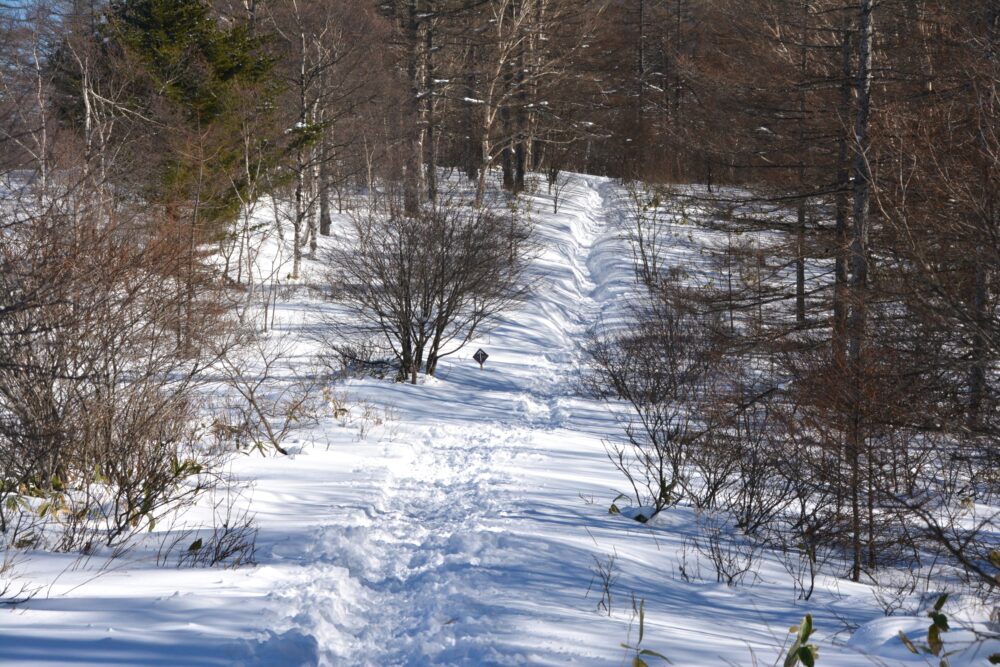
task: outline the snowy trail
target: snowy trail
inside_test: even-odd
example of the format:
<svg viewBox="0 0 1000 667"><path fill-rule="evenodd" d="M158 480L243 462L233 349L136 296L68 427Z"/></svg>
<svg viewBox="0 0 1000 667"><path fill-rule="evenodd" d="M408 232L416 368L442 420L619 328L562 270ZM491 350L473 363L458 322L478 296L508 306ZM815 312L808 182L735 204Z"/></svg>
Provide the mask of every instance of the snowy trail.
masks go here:
<svg viewBox="0 0 1000 667"><path fill-rule="evenodd" d="M546 197L529 198L543 250L535 265L541 282L530 299L459 356L442 363L438 380L419 386L360 383L354 390L399 408L404 432L358 470L373 483L356 504L331 508L338 517L317 533L304 581L281 601L288 619L279 630L316 638L319 665L604 665L622 662L621 642L634 637L632 599L647 598L647 634L660 637L647 646L667 652L679 665L748 664L754 652L773 656L784 640L784 629L801 618L774 563L762 569L762 580L780 584L752 598L710 580L680 581L674 570L696 523L692 510L679 508L653 526L641 526L606 511L621 481L607 460L603 440L620 432L604 406L580 395L579 382L588 330L600 321L614 321L634 287L630 252L620 236L621 189L608 179L575 175L555 216ZM601 595L595 569L615 561L610 615L596 612ZM825 604L842 605L819 619L828 629L856 603L839 593ZM359 493L356 476L329 490L332 499ZM848 649L828 665L867 665L867 659ZM491 354L484 371L469 359L479 345ZM768 599L776 590L784 597L778 606ZM344 522L344 508L356 517Z"/></svg>
<svg viewBox="0 0 1000 667"><path fill-rule="evenodd" d="M351 380L345 388L357 410L372 408L367 436L332 415L298 432L289 457L246 457L233 464L241 478L253 483L253 506L259 526L258 567L234 570L162 568L138 558L92 582L87 571L60 574L67 559L38 559L39 580L59 580L49 594L0 619L0 665L154 665L272 667L376 665L616 665L625 659L620 643L637 639L632 601L646 600L645 645L685 667L754 664L772 664L790 626L808 610L816 616L823 667L871 665L863 651L878 650L883 665L898 665L908 657L894 634L922 627L923 619L880 619L868 588L833 579L821 581L807 607L796 601L788 575L774 558L762 558L754 587L727 589L689 547L698 522L693 509L675 506L646 526L607 511L624 480L607 459L603 441L620 436L620 427L605 405L580 395L579 381L588 331L598 322L614 323L635 285L629 248L621 238L622 188L606 178L572 175L556 215L549 195L524 195L542 250L533 265L539 284L532 296L459 354L442 360L437 378L416 386L372 379ZM293 339L325 305L300 294L280 307L286 330ZM698 262L700 240L687 227L675 235L671 249L674 261ZM597 570L612 563L614 581L604 608ZM864 624L854 644L842 646L848 624ZM491 354L483 370L470 358L478 346ZM315 345L306 341L298 349L305 370Z"/></svg>
<svg viewBox="0 0 1000 667"><path fill-rule="evenodd" d="M509 598L504 579L513 575L509 566L522 560L524 538L541 532L537 515L525 511L524 491L531 482L511 477L513 459L526 457L545 468L559 465L531 441L533 430L561 428L570 420L566 405L574 397L585 332L602 308L593 296L599 289L594 260L602 234L608 234L608 218L600 191L583 182L578 196L565 201L563 218L570 227L544 242L542 281L534 297L489 336L491 355L487 371L470 370L467 359L442 368L443 383L425 387L424 398L437 404L421 406L427 416L448 416L465 379L476 384L464 397L471 412L489 416L479 425L451 421L420 427L399 441L384 445L384 460L366 474L381 479L370 503L350 525L329 525L319 531L310 549L312 564L303 575L303 584L284 595L281 603L292 609L310 610L287 619L297 632L314 636L341 635L341 647L329 649L328 659L338 664L504 663L521 664L528 659L521 649L495 645L497 625L520 615ZM339 628L340 614L327 592L343 593L338 582L344 575L357 585L353 612L359 622ZM536 604L543 605L546 590L538 590Z"/></svg>
<svg viewBox="0 0 1000 667"><path fill-rule="evenodd" d="M340 649L330 649L330 662L355 661L359 664L402 664L408 655L442 652L452 644L453 626L469 617L467 590L482 594L488 584L489 551L497 549L497 533L486 528L486 520L501 513L505 476L499 468L506 453L504 430L431 426L393 447L372 500L361 507L331 507L332 514L354 516L350 523L323 526L307 550L309 565L298 588L282 595L281 605L296 613L289 621L296 630L315 637L346 636ZM343 627L344 599L350 600L352 623ZM344 578L351 582L344 591Z"/></svg>

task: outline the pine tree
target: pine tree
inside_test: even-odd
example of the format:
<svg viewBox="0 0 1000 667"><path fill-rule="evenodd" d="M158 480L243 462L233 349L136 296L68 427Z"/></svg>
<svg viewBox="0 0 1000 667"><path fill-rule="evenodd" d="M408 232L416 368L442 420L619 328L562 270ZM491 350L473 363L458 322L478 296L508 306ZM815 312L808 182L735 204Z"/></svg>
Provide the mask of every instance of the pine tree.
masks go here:
<svg viewBox="0 0 1000 667"><path fill-rule="evenodd" d="M120 61L138 69L130 102L135 113L149 121L153 135L150 156L160 155L152 166L155 172L145 195L165 208L175 221L187 217L193 226L213 231L237 214L244 193L250 189L249 175L260 171L246 168L247 153L277 159L273 151L246 150L246 139L259 144L269 143L267 135L247 137L246 128L271 112L268 102L274 92L271 62L264 53L262 40L253 35L248 24L236 22L224 27L212 13L211 6L202 0L118 0L111 3L103 36Z"/></svg>

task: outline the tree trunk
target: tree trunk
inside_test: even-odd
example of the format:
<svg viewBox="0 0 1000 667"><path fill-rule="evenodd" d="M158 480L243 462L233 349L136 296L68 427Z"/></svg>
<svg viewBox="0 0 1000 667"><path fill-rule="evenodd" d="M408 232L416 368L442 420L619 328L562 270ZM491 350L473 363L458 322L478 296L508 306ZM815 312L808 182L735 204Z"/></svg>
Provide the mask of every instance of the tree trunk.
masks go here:
<svg viewBox="0 0 1000 667"><path fill-rule="evenodd" d="M982 262L977 262L974 272L972 303L973 324L974 328L972 344L972 364L969 374L969 397L968 416L969 428L973 430L978 429L986 378L987 356L987 344L985 330L989 323L988 300L988 267Z"/></svg>
<svg viewBox="0 0 1000 667"><path fill-rule="evenodd" d="M300 274L302 248L305 241L303 237L304 227L306 223L306 149L302 144L301 137L296 152L295 176L296 180L295 195L295 208L293 224L293 266L290 278L297 279ZM305 130L309 119L309 106L307 102L307 54L306 35L304 31L299 31L299 37L300 59L297 85L299 96L299 116L298 121L300 129Z"/></svg>
<svg viewBox="0 0 1000 667"><path fill-rule="evenodd" d="M332 221L331 217L330 202L331 175L330 170L330 138L328 134L328 128L324 128L319 151L318 195L319 199L319 233L325 236L329 236L331 232ZM324 114L322 109L320 114Z"/></svg>
<svg viewBox="0 0 1000 667"><path fill-rule="evenodd" d="M852 496L854 555L852 579L860 582L863 540L859 502L860 453L866 436L864 427L863 402L864 379L865 373L863 355L866 338L867 317L866 296L868 269L869 214L871 191L871 172L868 160L872 73L873 11L873 0L861 0L859 5L858 66L856 85L857 112L855 126L855 154L852 171L854 191L851 254L851 305L848 347L851 369L851 422L848 436L852 468Z"/></svg>
<svg viewBox="0 0 1000 667"><path fill-rule="evenodd" d="M509 107L505 105L500 108L500 119L504 143L501 154L502 180L502 186L506 191L514 191L514 180L512 150L513 134L511 131L511 116Z"/></svg>
<svg viewBox="0 0 1000 667"><path fill-rule="evenodd" d="M413 373L413 353L411 341L407 335L402 335L400 341L400 368L397 380L404 383Z"/></svg>
<svg viewBox="0 0 1000 667"><path fill-rule="evenodd" d="M464 142L465 172L470 182L475 182L479 174L479 144L476 138L477 123L475 110L476 106L471 102L465 102L467 131L468 135ZM475 72L473 66L467 66L467 71L465 83L465 94L468 101L476 98L476 87ZM477 53L475 45L470 47L468 58L470 62L476 62Z"/></svg>
<svg viewBox="0 0 1000 667"><path fill-rule="evenodd" d="M322 187L320 176L321 164L319 154L322 146L314 145L310 148L309 155L310 160L309 171L309 197L307 204L308 233L310 253L314 255L318 247L319 222L316 204L319 198ZM312 118L314 123L319 121L314 111Z"/></svg>
<svg viewBox="0 0 1000 667"><path fill-rule="evenodd" d="M807 220L805 200L801 200L798 207L796 231L796 322L799 327L803 327L806 322L805 273L805 248L806 224Z"/></svg>
<svg viewBox="0 0 1000 667"><path fill-rule="evenodd" d="M425 46L423 55L425 60L425 81L424 110L426 122L426 148L427 162L426 167L427 197L429 202L434 202L437 196L436 151L435 139L436 121L434 113L434 97L435 93L433 52L434 46L434 26L433 21L428 19L425 31Z"/></svg>
<svg viewBox="0 0 1000 667"><path fill-rule="evenodd" d="M515 187L513 147L517 139L517 133L514 124L516 114L511 114L511 103L517 96L509 94L514 80L513 69L517 59L512 57L502 63L503 71L502 75L503 89L508 94L499 98L499 107L501 134L504 143L501 154L502 180L502 187L508 191L514 191ZM516 25L517 0L508 0L507 8L508 20L511 26Z"/></svg>
<svg viewBox="0 0 1000 667"><path fill-rule="evenodd" d="M512 191L516 194L523 192L525 187L526 155L530 151L526 148L527 134L527 92L525 88L525 69L527 65L525 54L525 44L529 41L526 37L520 41L514 61L514 74L513 79L516 91L514 97L516 104L513 123L514 148L513 153L513 167L514 171ZM526 10L519 0L512 0L512 6L520 22L525 22L524 17L519 15ZM531 27L529 22L528 28L529 32Z"/></svg>
<svg viewBox="0 0 1000 667"><path fill-rule="evenodd" d="M411 384L417 385L418 381L418 377L420 369L423 363L424 344L421 342L416 345L413 352L413 357L411 365Z"/></svg>
<svg viewBox="0 0 1000 667"><path fill-rule="evenodd" d="M833 305L832 352L835 366L838 372L846 371L846 347L848 306L847 300L848 284L848 251L849 245L848 222L848 191L850 187L849 177L848 142L846 129L841 130L838 145L837 192L835 198L835 279ZM851 105L851 60L851 31L845 28L842 37L842 76L840 106L841 112L845 118L850 116Z"/></svg>
<svg viewBox="0 0 1000 667"><path fill-rule="evenodd" d="M806 149L807 140L805 130L805 126L808 116L805 90L808 80L809 35L807 28L809 23L811 7L810 2L807 0L801 3L801 13L802 29L800 39L799 105L798 144L804 155L808 153ZM798 203L796 232L796 323L798 327L804 327L806 322L805 272L805 257L807 213L807 201L804 196ZM806 177L805 158L801 157L798 177L800 190L805 193L810 187Z"/></svg>
<svg viewBox="0 0 1000 667"><path fill-rule="evenodd" d="M295 203L295 211L293 223L293 266L290 278L297 279L299 276L301 263L303 240L302 235L305 217L304 206L304 169L302 165L303 159L299 157L297 161L299 169L296 178ZM300 155L303 151L299 150Z"/></svg>
<svg viewBox="0 0 1000 667"><path fill-rule="evenodd" d="M645 121L645 61L646 57L645 0L638 0L638 38L637 42L635 92L636 96L635 117L635 129L632 143L629 151L634 159L632 167L626 174L632 178L642 178L644 174L644 147L646 134Z"/></svg>
<svg viewBox="0 0 1000 667"><path fill-rule="evenodd" d="M481 153L481 159L474 205L477 209L484 204L486 185L486 180L488 176L491 159L491 147L489 137L489 121L485 120L482 128L483 134L480 145ZM488 118L490 112L488 106L484 110L485 118Z"/></svg>
<svg viewBox="0 0 1000 667"><path fill-rule="evenodd" d="M407 76L410 86L409 104L411 115L406 133L409 137L409 145L406 149L404 169L404 210L407 215L416 215L420 207L420 193L422 189L423 143L423 129L421 125L422 117L420 67L421 52L423 47L420 37L420 20L418 11L417 0L409 0L406 31L409 48L407 63Z"/></svg>
<svg viewBox="0 0 1000 667"><path fill-rule="evenodd" d="M330 186L329 171L329 167L324 160L320 167L319 188L320 220L319 233L327 237L331 234L332 220L330 206L330 197L329 192Z"/></svg>

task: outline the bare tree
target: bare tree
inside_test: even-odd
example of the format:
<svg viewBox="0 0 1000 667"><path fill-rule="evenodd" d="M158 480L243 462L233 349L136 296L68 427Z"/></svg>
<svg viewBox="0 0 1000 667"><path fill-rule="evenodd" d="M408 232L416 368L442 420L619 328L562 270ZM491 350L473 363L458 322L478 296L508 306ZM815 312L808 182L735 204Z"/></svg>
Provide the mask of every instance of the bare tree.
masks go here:
<svg viewBox="0 0 1000 667"><path fill-rule="evenodd" d="M622 420L625 442L610 442L607 446L609 458L626 478L632 490L631 499L640 507L649 507L640 516L645 521L682 498L690 471L686 463L691 451L707 431L705 422L698 414L697 407L706 396L714 366L713 316L701 314L687 306L685 291L674 284L664 284L650 301L643 302L627 331L595 337L590 350L592 372L587 381L592 393L610 401ZM625 404L620 408L613 405L619 401Z"/></svg>
<svg viewBox="0 0 1000 667"><path fill-rule="evenodd" d="M526 223L511 214L485 207L471 208L457 197L442 198L413 218L405 215L396 198L389 196L380 201L374 200L367 210L356 213L349 230L329 256L331 296L345 304L363 322L367 331L382 335L392 347L400 364L400 378L416 383L420 369L433 376L440 358L454 353L475 336L486 321L516 303L526 292L525 270L532 253L531 233Z"/></svg>
<svg viewBox="0 0 1000 667"><path fill-rule="evenodd" d="M349 142L338 138L339 123L370 95L359 69L372 59L364 45L378 34L376 20L363 8L333 3L305 3L298 0L284 0L267 7L268 26L281 39L277 53L280 72L287 86L281 109L287 132L288 169L293 183L291 221L293 262L291 276L300 278L302 253L307 247L311 253L316 251L319 233L328 234L330 225L330 195L338 149Z"/></svg>

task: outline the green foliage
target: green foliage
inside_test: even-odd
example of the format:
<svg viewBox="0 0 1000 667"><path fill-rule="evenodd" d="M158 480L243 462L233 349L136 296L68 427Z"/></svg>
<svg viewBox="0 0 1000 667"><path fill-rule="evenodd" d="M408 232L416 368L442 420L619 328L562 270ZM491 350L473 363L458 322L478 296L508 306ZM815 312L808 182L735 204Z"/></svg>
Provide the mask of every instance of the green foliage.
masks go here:
<svg viewBox="0 0 1000 667"><path fill-rule="evenodd" d="M215 238L226 233L226 224L238 215L241 205L255 192L259 175L282 159L274 119L278 89L266 38L256 35L245 22L220 20L207 0L112 0L95 34L79 37L67 36L48 61L56 91L56 110L64 122L83 133L84 127L83 81L89 80L91 87L117 90L116 113L122 116L118 137L132 153L131 163L144 168L135 173L124 173L120 176L149 202L163 206L171 219L191 218ZM70 45L72 39L85 39L94 55L85 77L74 54L80 47Z"/></svg>
<svg viewBox="0 0 1000 667"><path fill-rule="evenodd" d="M990 563L996 569L1000 570L1000 550L994 549L989 552L988 557ZM994 579L996 579L1000 584L1000 573L994 575Z"/></svg>
<svg viewBox="0 0 1000 667"><path fill-rule="evenodd" d="M293 128L289 131L290 139L288 150L293 151L307 148L317 143L321 140L326 129L326 125L322 123L304 123L300 122Z"/></svg>
<svg viewBox="0 0 1000 667"><path fill-rule="evenodd" d="M919 655L927 655L940 658L939 667L949 667L948 657L953 654L945 651L944 641L942 637L942 633L949 631L950 627L948 617L942 610L949 596L947 593L940 595L931 610L926 613L931 621L927 634L927 643L916 643L910 640L901 630L898 635L901 641L912 654ZM1000 655L989 658L992 663L994 657L1000 658Z"/></svg>
<svg viewBox="0 0 1000 667"><path fill-rule="evenodd" d="M899 639L910 652L916 655L932 656L940 659L937 667L950 667L949 657L958 651L946 651L942 634L951 629L948 617L942 610L950 595L946 593L939 596L932 608L928 610L927 615L931 622L927 632L927 643L918 643L910 640L901 630L898 634ZM988 664L1000 664L1000 653L995 653L987 657ZM994 555L991 553L991 562Z"/></svg>
<svg viewBox="0 0 1000 667"><path fill-rule="evenodd" d="M223 29L211 14L211 6L202 0L116 0L111 3L107 32L142 63L155 91L180 107L191 119L204 125L224 118L232 113L233 91L237 84L250 85L265 81L271 69L271 62L259 54L260 40L251 36L246 26L238 24Z"/></svg>
<svg viewBox="0 0 1000 667"><path fill-rule="evenodd" d="M807 643L813 632L813 622L811 614L806 614L799 626L793 626L789 631L796 636L784 660L783 667L794 667L800 664L806 667L814 667L818 658L818 648L813 644Z"/></svg>
<svg viewBox="0 0 1000 667"><path fill-rule="evenodd" d="M271 60L263 54L263 40L251 34L247 26L236 22L224 27L212 14L211 6L203 0L115 0L110 7L107 28L108 38L126 57L126 61L141 64L142 73L136 91L137 102L145 113L166 113L172 131L151 197L170 207L192 201L197 206L199 221L217 227L233 219L254 184L246 181L268 157L266 132L250 132L251 147L243 142L248 125L260 125L273 107L269 102L274 93ZM247 158L257 164L246 170Z"/></svg>
<svg viewBox="0 0 1000 667"><path fill-rule="evenodd" d="M171 471L174 478L179 480L201 473L203 469L202 465L193 459L188 459L180 460L178 456L174 455L171 458Z"/></svg>
<svg viewBox="0 0 1000 667"><path fill-rule="evenodd" d="M619 493L612 502L607 513L611 515L621 514L620 508L617 503L620 499L629 499L625 494Z"/></svg>
<svg viewBox="0 0 1000 667"><path fill-rule="evenodd" d="M666 507L673 504L678 501L673 495L673 491L678 483L678 479L672 479L669 483L664 479L660 480L659 496L657 506Z"/></svg>
<svg viewBox="0 0 1000 667"><path fill-rule="evenodd" d="M673 664L667 657L653 650L642 648L642 644L644 637L644 622L645 618L644 605L644 599L640 601L638 609L638 638L634 645L627 642L621 644L621 647L627 650L632 658L631 663L632 667L648 667L648 662L643 658L654 658L662 661L667 664Z"/></svg>

